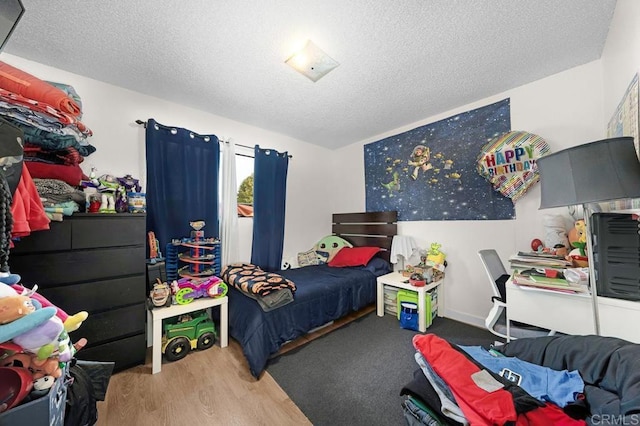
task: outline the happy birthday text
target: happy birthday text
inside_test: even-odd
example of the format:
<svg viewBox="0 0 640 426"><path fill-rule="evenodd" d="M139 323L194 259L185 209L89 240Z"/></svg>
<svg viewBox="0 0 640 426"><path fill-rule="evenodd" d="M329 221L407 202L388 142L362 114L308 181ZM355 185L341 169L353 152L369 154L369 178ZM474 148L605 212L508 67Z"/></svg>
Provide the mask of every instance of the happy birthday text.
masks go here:
<svg viewBox="0 0 640 426"><path fill-rule="evenodd" d="M489 175L493 176L518 172L522 172L533 169L536 161L534 157L534 148L531 144L513 149L509 149L485 155L484 160L485 168Z"/></svg>

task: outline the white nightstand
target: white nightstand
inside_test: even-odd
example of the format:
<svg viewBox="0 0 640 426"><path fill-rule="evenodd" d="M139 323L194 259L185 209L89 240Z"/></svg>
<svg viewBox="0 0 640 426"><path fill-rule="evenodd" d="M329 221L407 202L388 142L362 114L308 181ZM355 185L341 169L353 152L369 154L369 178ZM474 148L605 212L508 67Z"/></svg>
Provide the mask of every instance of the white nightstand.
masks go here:
<svg viewBox="0 0 640 426"><path fill-rule="evenodd" d="M425 293L433 289L437 290L438 306L437 315L442 317L444 310L444 295L439 286L443 283L444 278L422 287L417 287L413 286L408 282L408 278L397 272L393 272L377 278L377 315L380 317L384 316L384 287L385 285L412 291L418 293L419 331L426 332L426 315L432 314L425 312Z"/></svg>
<svg viewBox="0 0 640 426"><path fill-rule="evenodd" d="M180 305L173 305L169 307L161 307L152 309L147 311L147 347L152 346L152 375L161 371L162 357L161 349L162 343L162 320L195 311L207 309L216 306L220 306L220 321L219 332L220 346L223 348L228 346L228 298L226 296L217 298L203 298L197 299L188 304Z"/></svg>

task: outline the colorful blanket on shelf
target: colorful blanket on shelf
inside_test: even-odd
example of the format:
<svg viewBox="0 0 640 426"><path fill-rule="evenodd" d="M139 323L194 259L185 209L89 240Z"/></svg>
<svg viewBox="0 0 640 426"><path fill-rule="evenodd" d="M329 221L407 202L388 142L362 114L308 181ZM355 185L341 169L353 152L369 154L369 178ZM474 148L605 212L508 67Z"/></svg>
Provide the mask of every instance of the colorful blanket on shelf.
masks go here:
<svg viewBox="0 0 640 426"><path fill-rule="evenodd" d="M81 111L79 106L65 92L50 84L26 72L0 61L0 87L7 90L20 94L28 98L51 105L60 110L76 117L80 115Z"/></svg>
<svg viewBox="0 0 640 426"><path fill-rule="evenodd" d="M288 289L293 293L296 289L295 284L291 281L278 274L264 271L256 265L244 263L227 265L223 270L221 276L224 282L247 294L259 296L266 296L276 291L281 290Z"/></svg>

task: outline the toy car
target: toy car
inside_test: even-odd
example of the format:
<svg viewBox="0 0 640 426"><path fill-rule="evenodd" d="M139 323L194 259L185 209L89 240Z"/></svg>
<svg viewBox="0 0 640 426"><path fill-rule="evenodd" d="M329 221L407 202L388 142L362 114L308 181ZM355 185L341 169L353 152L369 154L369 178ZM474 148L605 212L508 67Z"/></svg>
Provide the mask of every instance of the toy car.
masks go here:
<svg viewBox="0 0 640 426"><path fill-rule="evenodd" d="M164 325L164 334L162 344L162 352L168 361L175 361L183 358L193 349L205 350L213 346L217 338L215 326L205 310L179 316L175 323L166 322Z"/></svg>
<svg viewBox="0 0 640 426"><path fill-rule="evenodd" d="M192 278L182 278L172 283L176 303L181 305L190 303L197 298L204 297L211 297L213 298L226 296L229 287L217 276L211 276L211 277L198 279Z"/></svg>

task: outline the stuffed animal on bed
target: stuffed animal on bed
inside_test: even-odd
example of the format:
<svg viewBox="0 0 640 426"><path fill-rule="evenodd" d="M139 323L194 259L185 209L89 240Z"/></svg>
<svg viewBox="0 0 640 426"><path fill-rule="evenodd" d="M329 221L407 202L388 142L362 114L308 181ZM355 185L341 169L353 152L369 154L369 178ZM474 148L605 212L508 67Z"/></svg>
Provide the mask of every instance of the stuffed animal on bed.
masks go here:
<svg viewBox="0 0 640 426"><path fill-rule="evenodd" d="M326 263L330 262L333 258L343 247L348 247L350 248L354 246L347 241L337 236L333 235L329 235L321 239L314 247L314 249L318 255L320 259L320 263Z"/></svg>
<svg viewBox="0 0 640 426"><path fill-rule="evenodd" d="M298 266L301 267L326 263L333 259L337 252L344 247L353 247L351 243L339 237L333 235L329 235L320 240L309 250L305 252L300 252L297 256Z"/></svg>

